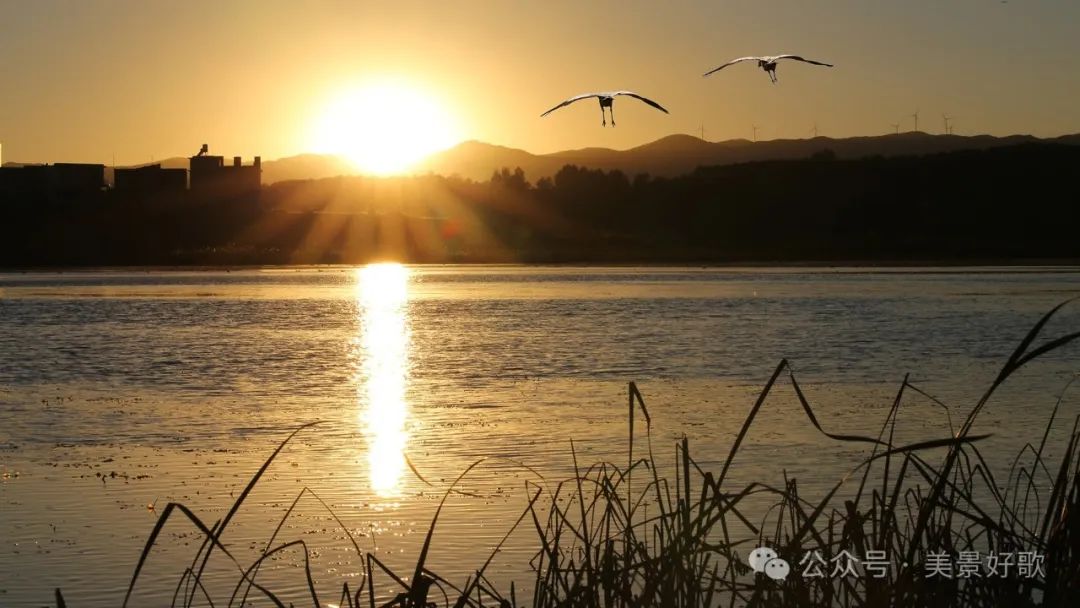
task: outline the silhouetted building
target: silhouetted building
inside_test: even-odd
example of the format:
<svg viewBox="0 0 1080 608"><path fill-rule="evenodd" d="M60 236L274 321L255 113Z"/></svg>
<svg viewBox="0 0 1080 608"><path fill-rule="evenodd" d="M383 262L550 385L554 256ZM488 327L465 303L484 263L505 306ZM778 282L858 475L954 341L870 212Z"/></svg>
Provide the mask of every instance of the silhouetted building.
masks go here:
<svg viewBox="0 0 1080 608"><path fill-rule="evenodd" d="M54 202L88 200L101 193L105 185L105 166L100 164L57 163L52 165L29 165L17 167L0 167L0 194L9 200L32 202Z"/></svg>
<svg viewBox="0 0 1080 608"><path fill-rule="evenodd" d="M52 173L51 177L54 192L64 199L102 191L105 185L105 164L98 164L58 163L51 165Z"/></svg>
<svg viewBox="0 0 1080 608"><path fill-rule="evenodd" d="M160 164L155 164L134 168L115 168L114 181L115 192L126 197L152 197L162 195L179 195L187 190L187 170L180 168L162 168Z"/></svg>
<svg viewBox="0 0 1080 608"><path fill-rule="evenodd" d="M31 171L32 167L26 166L18 166L4 167L0 166L0 196L7 200L14 200L18 198L24 197L34 190L33 186L36 178L38 177L37 172ZM41 173L42 179L45 175Z"/></svg>
<svg viewBox="0 0 1080 608"><path fill-rule="evenodd" d="M256 156L252 165L243 165L240 156L234 157L231 165L225 165L223 156L212 156L208 154L208 147L205 143L198 154L190 158L190 188L193 196L204 199L237 198L258 194L261 186L261 157Z"/></svg>

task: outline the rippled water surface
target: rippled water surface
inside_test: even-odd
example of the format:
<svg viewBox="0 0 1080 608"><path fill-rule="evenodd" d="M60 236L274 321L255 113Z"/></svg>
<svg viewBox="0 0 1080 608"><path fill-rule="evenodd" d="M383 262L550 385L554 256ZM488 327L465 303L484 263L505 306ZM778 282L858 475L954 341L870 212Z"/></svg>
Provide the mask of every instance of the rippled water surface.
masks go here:
<svg viewBox="0 0 1080 608"><path fill-rule="evenodd" d="M1027 330L1049 308L1080 293L1080 275L1071 269L876 270L416 267L384 266L192 272L97 272L0 274L0 606L43 606L61 586L71 606L117 606L158 512L170 501L183 502L209 525L223 516L263 460L289 432L308 421L323 421L295 437L256 487L222 539L246 566L303 488L307 488L278 541L305 539L318 587L334 602L343 581L359 581L360 560L324 500L362 547L398 571L409 572L443 489L474 461L490 456L462 481L467 493L451 497L432 541L431 568L457 581L482 564L525 507L524 483L560 480L571 472L570 439L584 461L625 459L627 381L636 381L650 406L654 447L665 455L684 434L703 467L721 462L762 385L782 358L788 358L824 427L841 432L876 432L905 373L950 410L914 398L900 416L906 440L941 438L966 414ZM803 493L823 492L855 465L863 451L822 438L807 421L788 383L782 383L755 424L732 472L734 481L799 479ZM1038 441L1057 398L1078 369L1078 350L1072 346L1038 362L1011 381L978 421L992 464L1005 467L1027 441ZM136 605L166 604L202 538L179 518L167 525L135 593ZM515 532L493 562L493 581L526 587L535 538L525 529ZM284 552L260 575L286 596L305 597L298 553ZM1075 305L1046 326L1048 336L1080 328ZM224 560L206 580L223 584L235 577ZM1071 420L1080 404L1067 392L1063 402Z"/></svg>

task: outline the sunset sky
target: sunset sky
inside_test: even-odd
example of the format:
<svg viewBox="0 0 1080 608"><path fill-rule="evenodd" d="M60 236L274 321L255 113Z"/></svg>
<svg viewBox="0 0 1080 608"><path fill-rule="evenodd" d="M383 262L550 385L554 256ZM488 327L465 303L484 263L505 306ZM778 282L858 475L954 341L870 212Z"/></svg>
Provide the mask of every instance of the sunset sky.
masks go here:
<svg viewBox="0 0 1080 608"><path fill-rule="evenodd" d="M749 138L756 123L760 139L807 137L816 121L820 135L843 136L890 133L894 122L910 131L913 111L920 110L920 131L942 132L942 112L955 115L955 133L1060 135L1080 131L1080 3L1063 0L977 0L687 1L663 3L627 0L607 2L209 2L72 2L0 0L0 138L4 161L136 163L195 153L203 142L218 154L276 158L326 148L327 129L369 90L409 91L409 99L390 98L360 111L383 116L351 127L379 129L370 140L405 139L403 155L472 138L540 153L591 146L627 148L673 133L697 133L703 124L707 140ZM624 97L616 105L617 128L602 128L596 102L581 102L540 119L540 113L572 94L623 88L633 89L666 105L669 116ZM794 63L780 65L777 86L752 64L738 65L703 80L700 74L739 55L795 52L838 65L832 69ZM420 115L393 109L416 102ZM371 143L358 156L377 150Z"/></svg>

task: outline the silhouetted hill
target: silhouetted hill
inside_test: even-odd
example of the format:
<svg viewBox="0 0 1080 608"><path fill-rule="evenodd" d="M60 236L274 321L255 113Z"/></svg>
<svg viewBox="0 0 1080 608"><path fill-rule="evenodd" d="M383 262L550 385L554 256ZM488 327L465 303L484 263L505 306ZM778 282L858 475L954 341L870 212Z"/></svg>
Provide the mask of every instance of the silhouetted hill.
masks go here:
<svg viewBox="0 0 1080 608"><path fill-rule="evenodd" d="M1025 143L1017 145L931 154L843 159L819 153L805 158L713 165L673 178L651 178L566 164L552 178L529 183L523 171L502 169L484 181L434 175L384 178L349 176L277 182L254 194L222 199L196 195L133 198L110 192L45 191L36 197L0 189L0 266L155 264L359 263L382 258L416 262L653 262L678 263L766 261L780 262L967 263L1075 263L1080 257L1076 226L1080 226L1080 183L1062 178L1080 164L1080 145ZM642 156L702 144L667 138L631 152ZM586 157L597 151L579 150L573 153ZM894 139L919 142L920 135Z"/></svg>
<svg viewBox="0 0 1080 608"><path fill-rule="evenodd" d="M1073 134L1071 135L1066 135L1060 136L1056 138L1052 138L1045 141L1069 145L1080 145L1080 134Z"/></svg>
<svg viewBox="0 0 1080 608"><path fill-rule="evenodd" d="M485 143L473 140L465 142L447 150L434 154L420 164L413 172L420 173L430 172L448 176L457 175L468 179L487 180L493 172L504 167L521 167L530 178L554 174L565 162L560 163L556 161L547 162L541 157L523 150Z"/></svg>
<svg viewBox="0 0 1080 608"><path fill-rule="evenodd" d="M573 164L585 167L609 170L619 170L631 176L640 173L662 176L675 176L688 173L699 166L715 164L727 164L744 161L740 157L720 162L715 162L717 145L751 143L744 140L735 140L731 142L708 142L690 135L678 134L665 137L650 143L623 151L595 148L544 155L558 165ZM540 175L533 176L526 171L530 178L539 179Z"/></svg>
<svg viewBox="0 0 1080 608"><path fill-rule="evenodd" d="M538 155L519 149L476 141L468 141L433 155L420 163L411 173L418 174L429 173L485 181L502 168L521 168L530 182L553 176L564 166L571 165L593 169L618 170L631 177L643 173L661 177L674 177L687 174L699 167L716 166L758 161L803 159L828 149L839 159L907 156L971 150L981 150L1027 143L1053 143L1080 146L1080 133L1041 140L1031 135L993 136L934 135L922 132L908 132L897 134L844 138L781 139L755 142L743 139L709 142L692 135L676 134L627 150L592 147ZM344 157L328 154L303 154L274 160L263 160L263 184L294 180L319 179L359 173L356 167ZM133 167L159 163L166 168L190 168L186 157L171 157ZM113 167L106 167L106 183L113 183ZM22 166L16 162L4 162L5 167Z"/></svg>
<svg viewBox="0 0 1080 608"><path fill-rule="evenodd" d="M710 142L685 134L667 136L651 143L622 151L603 148L591 148L537 155L521 150L471 141L432 156L419 167L417 171L484 180L501 167L521 167L530 181L552 176L564 165L571 164L594 169L619 170L631 176L640 173L669 177L686 174L701 166L713 166L767 160L784 160L805 158L824 150L830 150L840 159L854 159L876 156L888 157L986 149L1039 141L1080 146L1080 135L1070 135L1044 140L1026 134L1003 137L988 136L933 135L921 132L910 132L894 135L842 138L817 137L809 139L775 140L752 142L744 139Z"/></svg>
<svg viewBox="0 0 1080 608"><path fill-rule="evenodd" d="M263 183L268 184L283 181L301 179L317 179L357 173L356 167L349 161L339 156L318 154L303 154L274 160L263 161L262 166L263 170L262 179Z"/></svg>

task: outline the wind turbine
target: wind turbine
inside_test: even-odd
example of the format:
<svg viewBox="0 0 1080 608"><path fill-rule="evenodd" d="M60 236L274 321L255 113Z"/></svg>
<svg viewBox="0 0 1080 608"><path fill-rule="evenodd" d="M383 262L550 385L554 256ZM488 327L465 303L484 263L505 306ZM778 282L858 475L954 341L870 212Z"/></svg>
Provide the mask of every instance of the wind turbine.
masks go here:
<svg viewBox="0 0 1080 608"><path fill-rule="evenodd" d="M816 121L815 121L810 131L812 134L814 139L818 137L818 126Z"/></svg>
<svg viewBox="0 0 1080 608"><path fill-rule="evenodd" d="M918 124L919 110L917 109L912 115L912 116L914 120L914 132L918 132Z"/></svg>
<svg viewBox="0 0 1080 608"><path fill-rule="evenodd" d="M951 121L953 117L943 113L942 116L944 124L944 130L946 135L951 135L952 133Z"/></svg>
<svg viewBox="0 0 1080 608"><path fill-rule="evenodd" d="M894 128L895 132L896 135L900 135L899 134L900 123L890 123L890 125Z"/></svg>
<svg viewBox="0 0 1080 608"><path fill-rule="evenodd" d="M752 124L753 137L753 141L757 143L757 137L758 127L756 124Z"/></svg>

